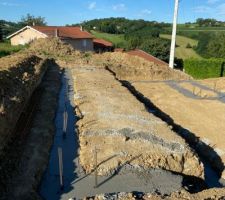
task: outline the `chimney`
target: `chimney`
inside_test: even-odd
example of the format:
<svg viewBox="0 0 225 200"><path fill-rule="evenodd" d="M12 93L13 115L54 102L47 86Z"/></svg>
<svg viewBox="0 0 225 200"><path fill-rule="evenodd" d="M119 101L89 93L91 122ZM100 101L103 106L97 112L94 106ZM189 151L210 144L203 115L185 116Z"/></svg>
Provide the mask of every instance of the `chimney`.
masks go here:
<svg viewBox="0 0 225 200"><path fill-rule="evenodd" d="M59 33L58 29L55 29L55 37L58 38L59 34Z"/></svg>
<svg viewBox="0 0 225 200"><path fill-rule="evenodd" d="M81 24L80 29L82 32L83 30L83 26Z"/></svg>

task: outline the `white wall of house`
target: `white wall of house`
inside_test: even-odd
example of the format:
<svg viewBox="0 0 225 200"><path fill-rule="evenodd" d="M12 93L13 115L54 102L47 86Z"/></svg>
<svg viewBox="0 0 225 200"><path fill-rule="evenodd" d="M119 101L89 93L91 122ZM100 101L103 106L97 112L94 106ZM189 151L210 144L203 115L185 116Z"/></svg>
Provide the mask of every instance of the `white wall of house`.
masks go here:
<svg viewBox="0 0 225 200"><path fill-rule="evenodd" d="M36 39L42 38L46 38L47 37L43 34L30 28L29 28L15 35L10 39L11 41L11 45L24 45L29 43Z"/></svg>

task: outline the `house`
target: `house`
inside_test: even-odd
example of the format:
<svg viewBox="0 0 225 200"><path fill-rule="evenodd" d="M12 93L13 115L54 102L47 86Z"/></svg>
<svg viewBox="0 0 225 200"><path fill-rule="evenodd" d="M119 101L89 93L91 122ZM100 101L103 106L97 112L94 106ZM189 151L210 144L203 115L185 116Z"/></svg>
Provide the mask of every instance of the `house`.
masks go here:
<svg viewBox="0 0 225 200"><path fill-rule="evenodd" d="M113 45L112 43L103 39L100 39L96 38L93 40L94 44L94 50L96 53L109 52L114 50Z"/></svg>
<svg viewBox="0 0 225 200"><path fill-rule="evenodd" d="M71 45L76 49L82 51L92 51L94 50L94 46L93 41L94 37L89 33L83 30L82 28L78 27L72 27L52 26L27 26L7 37L7 39L10 39L12 45L24 45L29 43L36 39L43 38L53 37L57 37L62 40L62 41Z"/></svg>

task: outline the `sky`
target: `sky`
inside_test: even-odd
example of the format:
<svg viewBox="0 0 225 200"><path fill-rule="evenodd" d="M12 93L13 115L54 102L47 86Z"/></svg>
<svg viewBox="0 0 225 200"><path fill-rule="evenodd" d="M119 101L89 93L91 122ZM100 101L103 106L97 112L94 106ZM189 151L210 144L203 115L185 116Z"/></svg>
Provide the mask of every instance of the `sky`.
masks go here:
<svg viewBox="0 0 225 200"><path fill-rule="evenodd" d="M172 22L173 18L174 0L60 0L8 0L0 0L0 19L18 22L22 16L25 16L28 12L32 15L45 17L46 22L50 25L61 25L79 23L83 21L97 18L118 17L125 17L129 19L143 19L153 21L153 20L161 22ZM225 0L180 0L179 17L179 23L192 22L199 17L206 18L214 18L218 20L225 21Z"/></svg>

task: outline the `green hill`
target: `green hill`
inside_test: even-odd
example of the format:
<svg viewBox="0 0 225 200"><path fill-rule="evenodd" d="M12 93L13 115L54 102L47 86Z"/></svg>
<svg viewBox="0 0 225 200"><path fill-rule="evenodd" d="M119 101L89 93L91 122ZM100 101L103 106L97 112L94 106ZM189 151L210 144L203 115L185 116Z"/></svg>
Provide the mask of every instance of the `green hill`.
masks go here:
<svg viewBox="0 0 225 200"><path fill-rule="evenodd" d="M195 46L197 46L198 42L199 41L186 37L177 35L176 42L177 45L175 55L178 58L184 59L191 58L201 58L201 56L197 54L193 48ZM163 38L167 39L171 39L171 35L163 34L161 34L160 37ZM187 46L189 43L192 48L187 48Z"/></svg>

